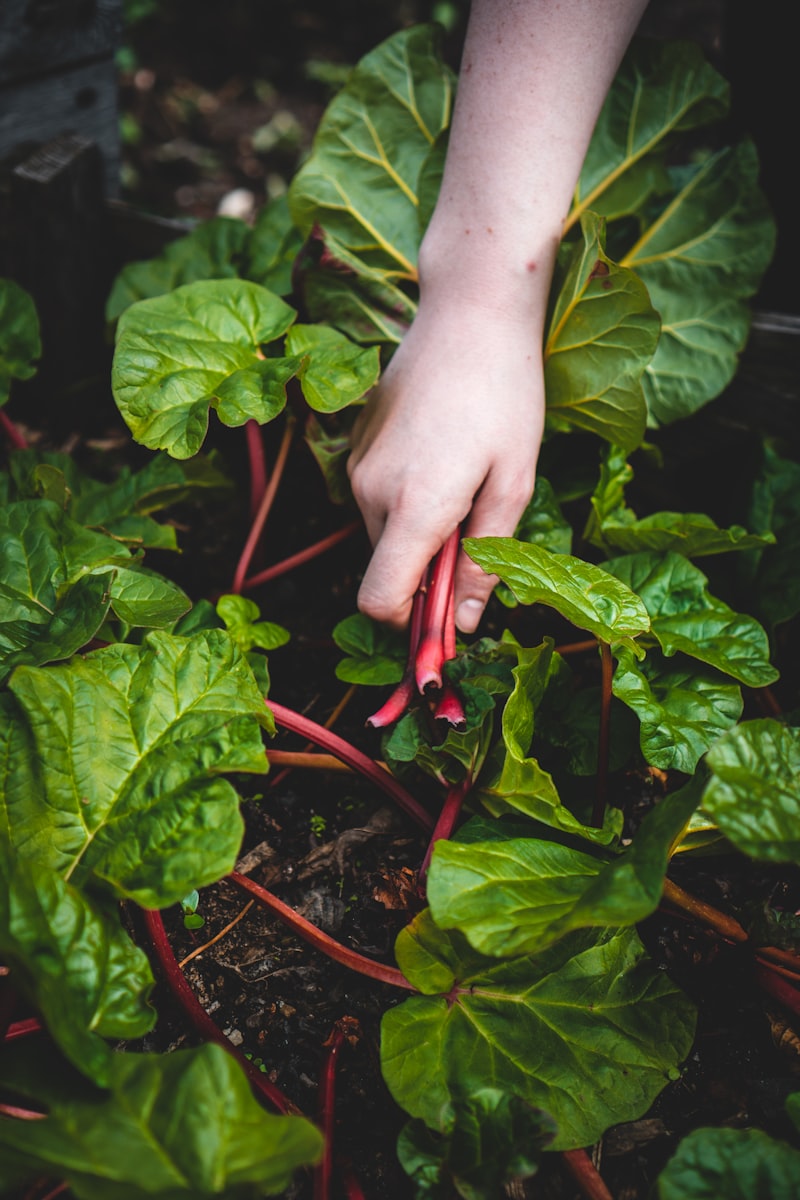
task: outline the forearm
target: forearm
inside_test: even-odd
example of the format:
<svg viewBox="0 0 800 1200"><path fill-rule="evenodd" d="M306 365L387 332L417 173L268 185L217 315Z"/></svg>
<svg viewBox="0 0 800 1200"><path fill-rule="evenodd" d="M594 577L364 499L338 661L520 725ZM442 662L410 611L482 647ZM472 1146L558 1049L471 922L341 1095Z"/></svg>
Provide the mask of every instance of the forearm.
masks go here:
<svg viewBox="0 0 800 1200"><path fill-rule="evenodd" d="M421 298L452 302L454 289L464 304L496 305L511 319L543 321L552 267L575 186L599 111L633 32L646 5L646 0L473 0L463 53L442 189L420 252Z"/></svg>

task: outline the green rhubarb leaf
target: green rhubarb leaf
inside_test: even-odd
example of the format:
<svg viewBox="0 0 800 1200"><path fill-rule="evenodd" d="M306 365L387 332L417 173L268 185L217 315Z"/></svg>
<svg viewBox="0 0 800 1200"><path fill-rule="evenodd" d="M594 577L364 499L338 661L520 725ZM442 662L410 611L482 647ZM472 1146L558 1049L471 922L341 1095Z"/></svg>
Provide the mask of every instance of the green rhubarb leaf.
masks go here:
<svg viewBox="0 0 800 1200"><path fill-rule="evenodd" d="M42 351L38 317L33 299L29 293L12 280L4 278L0 280L0 408L8 399L12 379L25 380L31 378L36 372L36 361L40 358Z"/></svg>
<svg viewBox="0 0 800 1200"><path fill-rule="evenodd" d="M537 1172L542 1154L555 1135L555 1125L549 1116L517 1097L493 1088L483 1088L447 1107L442 1116L442 1132L429 1130L422 1120L411 1120L400 1133L397 1152L401 1165L414 1183L416 1200L445 1200L454 1195L469 1200L495 1200L510 1180L529 1178Z"/></svg>
<svg viewBox="0 0 800 1200"><path fill-rule="evenodd" d="M633 639L649 629L650 620L642 600L626 585L609 587L603 569L573 556L553 553L540 546L507 538L464 539L464 549L486 572L498 575L522 604L543 604L553 608L573 624L590 632L601 641L635 645Z"/></svg>
<svg viewBox="0 0 800 1200"><path fill-rule="evenodd" d="M582 212L590 209L610 219L638 213L652 195L667 190L669 182L664 165L665 151L674 143L675 135L718 120L727 113L729 85L704 58L701 48L694 43L635 38L614 79L596 125L577 186L569 224L575 223Z"/></svg>
<svg viewBox="0 0 800 1200"><path fill-rule="evenodd" d="M312 409L327 413L334 412L363 398L365 394L377 381L380 368L378 347L360 347L338 330L322 325L294 325L287 335L286 348L288 353L304 360L298 371L303 396Z"/></svg>
<svg viewBox="0 0 800 1200"><path fill-rule="evenodd" d="M517 526L514 535L520 541L534 543L556 553L570 553L572 546L572 527L564 516L552 486L543 476L539 475L536 480L534 493ZM512 592L504 584L499 584L495 592L506 607L516 607L517 601Z"/></svg>
<svg viewBox="0 0 800 1200"><path fill-rule="evenodd" d="M52 610L30 619L5 620L0 622L0 681L4 681L16 667L24 665L38 666L68 658L91 641L101 627L109 610L114 572L101 575L82 577L62 590L54 602ZM3 598L0 592L0 604Z"/></svg>
<svg viewBox="0 0 800 1200"><path fill-rule="evenodd" d="M251 670L228 633L212 629L185 639L157 631L146 635L142 645L115 644L49 669L18 667L10 682L32 753L15 760L5 788L12 847L36 856L67 880L154 908L176 903L192 889L218 880L233 868L242 837L239 798L224 773L267 771L260 728L275 729Z"/></svg>
<svg viewBox="0 0 800 1200"><path fill-rule="evenodd" d="M265 651L270 651L286 644L291 639L288 630L278 624L259 620L260 610L253 601L240 595L228 594L221 597L217 602L216 611L223 621L228 631L242 652L247 653L255 647Z"/></svg>
<svg viewBox="0 0 800 1200"><path fill-rule="evenodd" d="M44 1049L22 1055L14 1045L2 1051L3 1080L32 1105L47 1108L47 1119L22 1121L0 1116L0 1181L14 1169L16 1180L32 1181L43 1175L66 1180L77 1200L135 1200L146 1195L156 1200L210 1200L214 1197L247 1200L285 1192L298 1168L314 1164L322 1153L322 1136L305 1118L267 1114L254 1097L242 1069L222 1047L210 1044L165 1055L116 1054L112 1058L107 1090L101 1090L48 1060Z"/></svg>
<svg viewBox="0 0 800 1200"><path fill-rule="evenodd" d="M551 1114L559 1129L553 1147L561 1150L592 1144L610 1124L632 1120L645 1112L691 1048L694 1024L693 1006L662 973L653 969L634 931L572 934L534 959L524 957L498 961L476 955L459 936L438 931L426 911L401 932L396 947L398 965L413 985L428 993L412 997L385 1014L382 1024L382 1061L384 1077L395 1099L410 1115L439 1130L443 1110L460 1096L488 1086L506 1091Z"/></svg>
<svg viewBox="0 0 800 1200"><path fill-rule="evenodd" d="M753 488L748 517L753 526L765 536L772 534L778 543L773 548L757 549L747 556L742 566L742 573L750 586L756 611L772 628L791 619L800 611L800 463L780 456L768 442L762 449L762 461Z"/></svg>
<svg viewBox="0 0 800 1200"><path fill-rule="evenodd" d="M302 239L291 218L287 198L284 194L269 201L260 208L246 245L245 267L242 273L250 279L280 296L288 296L292 291L292 273L295 260L302 244Z"/></svg>
<svg viewBox="0 0 800 1200"><path fill-rule="evenodd" d="M608 861L560 844L528 837L488 842L437 841L425 887L434 922L442 929L460 931L478 953L494 956L537 954L571 931L594 926L629 926L652 914L660 902L668 860L699 801L697 791L684 788L664 800L645 817L630 847Z"/></svg>
<svg viewBox="0 0 800 1200"><path fill-rule="evenodd" d="M746 142L734 148L723 149L680 175L680 188L622 259L623 265L634 270L646 286L663 325L657 351L644 377L650 424L659 426L689 415L722 391L734 374L749 330L750 313L746 300L756 291L775 248L775 225L764 196L758 186L758 158L753 144Z"/></svg>
<svg viewBox="0 0 800 1200"><path fill-rule="evenodd" d="M754 618L736 612L707 591L707 577L684 557L675 553L657 554L643 552L605 562L602 567L638 594L650 615L652 634L668 657L681 651L753 687L765 686L778 678L778 671L770 664L768 638L763 628Z"/></svg>
<svg viewBox="0 0 800 1200"><path fill-rule="evenodd" d="M183 615L191 609L192 602L183 590L166 578L137 565L133 568L117 567L110 584L111 607L115 615L129 626L149 628L169 628Z"/></svg>
<svg viewBox="0 0 800 1200"><path fill-rule="evenodd" d="M744 722L721 737L710 750L706 760L712 772L702 798L703 809L714 821L720 830L738 850L756 859L774 862L800 862L800 730L788 727L775 719L758 719Z"/></svg>
<svg viewBox="0 0 800 1200"><path fill-rule="evenodd" d="M612 684L614 694L636 713L640 721L640 743L643 756L648 763L664 770L678 770L692 775L699 760L723 732L732 727L741 715L743 704L741 689L711 668L699 668L679 655L674 663L667 663L652 651L640 664L626 647L619 647L615 651L618 661Z"/></svg>
<svg viewBox="0 0 800 1200"><path fill-rule="evenodd" d="M800 1191L800 1151L755 1129L702 1128L694 1130L681 1141L675 1153L659 1176L656 1185L656 1200L749 1200L759 1195L774 1200L794 1200Z"/></svg>
<svg viewBox="0 0 800 1200"><path fill-rule="evenodd" d="M323 115L314 138L311 154L293 179L289 192L289 205L294 222L305 236L319 225L388 281L416 278L417 251L420 240L418 186L421 170L438 136L449 123L453 89L452 75L436 52L437 28L431 25L417 25L397 33L362 58Z"/></svg>
<svg viewBox="0 0 800 1200"><path fill-rule="evenodd" d="M171 242L161 254L153 259L127 264L115 278L106 305L105 318L112 323L133 303L168 293L183 285L200 281L237 277L242 273L239 269L250 234L249 226L242 220L226 217L216 217L201 223L193 230ZM264 286L271 286L265 279L259 281Z"/></svg>
<svg viewBox="0 0 800 1200"><path fill-rule="evenodd" d="M280 414L286 403L286 382L296 374L301 361L293 358L264 358L260 348L286 333L296 314L282 299L253 283L234 279L205 281L186 285L166 295L139 302L125 311L119 321L112 371L112 387L117 404L135 439L153 449L164 449L177 459L189 458L199 450L207 432L209 408L214 408L223 424L238 426L253 418L263 424Z"/></svg>
<svg viewBox="0 0 800 1200"><path fill-rule="evenodd" d="M360 684L385 685L398 683L403 675L407 650L405 637L379 624L363 614L357 613L345 618L334 627L332 635L337 647L345 653L346 657L338 662L335 669L337 678L347 683Z"/></svg>
<svg viewBox="0 0 800 1200"><path fill-rule="evenodd" d="M555 430L575 428L595 433L607 440L630 450L640 444L645 431L646 409L641 377L655 350L659 335L659 317L651 305L646 288L634 272L613 262L605 255L603 222L591 213L582 218L583 241L573 251L565 280L558 294L545 344L545 382L548 424Z"/></svg>
<svg viewBox="0 0 800 1200"><path fill-rule="evenodd" d="M746 550L774 543L773 535L754 534L737 525L720 529L708 515L696 513L659 512L647 517L617 525L613 517L602 526L601 541L596 541L604 550L631 553L649 551L664 553L674 551L690 558L714 555L735 550Z"/></svg>
<svg viewBox="0 0 800 1200"><path fill-rule="evenodd" d="M27 855L8 854L4 835L0 841L0 955L5 966L12 971L16 987L39 1012L50 1034L77 1068L100 1084L107 1081L112 1050L104 1039L141 1037L154 1025L156 1013L146 1001L154 981L146 955L129 940L113 910L107 911ZM3 749L13 750L15 739L11 735ZM4 696L3 716L7 715L9 696Z"/></svg>

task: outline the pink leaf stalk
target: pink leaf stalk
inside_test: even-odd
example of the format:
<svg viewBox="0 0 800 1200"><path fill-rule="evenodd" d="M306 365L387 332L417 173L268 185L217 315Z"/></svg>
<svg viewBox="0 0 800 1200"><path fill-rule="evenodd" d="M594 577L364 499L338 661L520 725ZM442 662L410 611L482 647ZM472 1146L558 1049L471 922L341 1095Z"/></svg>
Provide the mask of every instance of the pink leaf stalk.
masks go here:
<svg viewBox="0 0 800 1200"><path fill-rule="evenodd" d="M450 598L454 585L455 569L459 546L459 530L455 529L434 559L424 612L423 629L416 657L416 680L419 691L423 694L430 688L440 689L442 685L442 669L446 656L444 641L444 633Z"/></svg>
<svg viewBox="0 0 800 1200"><path fill-rule="evenodd" d="M418 875L418 889L420 893L424 893L424 888L432 854L435 844L440 840L448 840L452 833L472 784L471 776L467 776L464 780L450 786L439 817L437 821Z"/></svg>
<svg viewBox="0 0 800 1200"><path fill-rule="evenodd" d="M403 715L416 692L415 664L422 631L428 578L430 568L427 567L413 600L409 631L409 645L407 661L402 679L381 708L367 719L367 724L375 728L381 728L393 723Z"/></svg>

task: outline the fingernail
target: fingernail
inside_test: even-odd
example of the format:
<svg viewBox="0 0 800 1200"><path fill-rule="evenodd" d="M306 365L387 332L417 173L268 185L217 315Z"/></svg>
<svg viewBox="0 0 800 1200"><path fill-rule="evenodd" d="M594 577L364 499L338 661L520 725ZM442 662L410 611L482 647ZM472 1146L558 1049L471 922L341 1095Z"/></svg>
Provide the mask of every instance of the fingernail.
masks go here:
<svg viewBox="0 0 800 1200"><path fill-rule="evenodd" d="M464 633L472 633L477 626L484 609L484 603L474 598L462 600L456 611L455 618L457 627Z"/></svg>

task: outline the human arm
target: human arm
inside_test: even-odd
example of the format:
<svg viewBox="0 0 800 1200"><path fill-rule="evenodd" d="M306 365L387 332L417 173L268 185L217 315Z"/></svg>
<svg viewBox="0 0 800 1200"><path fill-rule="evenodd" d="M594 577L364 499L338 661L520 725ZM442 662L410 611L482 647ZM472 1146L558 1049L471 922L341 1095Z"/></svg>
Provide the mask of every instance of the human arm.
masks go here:
<svg viewBox="0 0 800 1200"><path fill-rule="evenodd" d="M639 0L473 0L467 29L442 187L419 254L420 299L417 315L357 422L348 468L354 493L374 549L359 592L359 608L377 620L404 626L423 570L451 532L463 522L466 536L511 535L532 493L544 419L542 340L552 272L565 218L596 119L623 54L647 2ZM456 621L462 632L474 632L495 582L461 552L456 573Z"/></svg>

